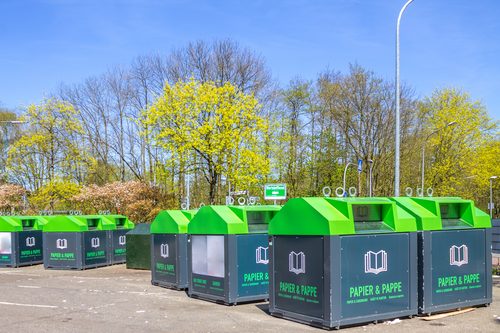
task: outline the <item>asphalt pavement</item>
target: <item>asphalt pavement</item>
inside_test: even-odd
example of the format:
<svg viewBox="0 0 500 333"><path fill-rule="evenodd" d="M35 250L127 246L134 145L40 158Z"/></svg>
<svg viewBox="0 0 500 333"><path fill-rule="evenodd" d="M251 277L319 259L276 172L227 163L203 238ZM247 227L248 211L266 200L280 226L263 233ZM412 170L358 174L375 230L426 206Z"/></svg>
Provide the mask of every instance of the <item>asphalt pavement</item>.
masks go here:
<svg viewBox="0 0 500 333"><path fill-rule="evenodd" d="M189 298L185 292L166 289L151 285L150 271L127 270L124 265L119 265L82 271L45 270L41 265L21 268L0 268L0 332L52 332L91 333L104 332L108 333L147 332L239 332L323 332L323 330L283 319L271 317L267 312L267 303L252 303L234 306L226 306ZM340 332L490 332L500 332L500 277L494 277L493 302L490 307L481 307L467 313L431 321L425 321L418 317L343 328Z"/></svg>

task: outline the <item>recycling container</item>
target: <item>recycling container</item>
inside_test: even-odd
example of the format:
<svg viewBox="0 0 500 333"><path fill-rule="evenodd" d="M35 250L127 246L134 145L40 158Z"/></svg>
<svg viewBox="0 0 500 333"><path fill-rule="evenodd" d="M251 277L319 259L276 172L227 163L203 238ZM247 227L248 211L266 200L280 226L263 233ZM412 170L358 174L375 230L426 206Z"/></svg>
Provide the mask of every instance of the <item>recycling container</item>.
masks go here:
<svg viewBox="0 0 500 333"><path fill-rule="evenodd" d="M269 229L270 241L270 285L269 310L272 315L328 329L348 325L417 315L417 238L415 218L387 198L296 198L288 201L270 223Z"/></svg>
<svg viewBox="0 0 500 333"><path fill-rule="evenodd" d="M151 266L151 248L150 223L141 223L136 225L134 229L130 230L126 235L126 269L133 269L150 270Z"/></svg>
<svg viewBox="0 0 500 333"><path fill-rule="evenodd" d="M126 235L130 230L134 228L134 223L129 220L126 216L120 215L102 215L102 219L109 221L115 228L107 231L108 237L108 254L109 258L108 260L110 264L121 264L126 262Z"/></svg>
<svg viewBox="0 0 500 333"><path fill-rule="evenodd" d="M164 287L176 289L186 289L188 285L187 252L187 227L189 222L193 217L196 211L164 210L159 213L151 224L151 260L152 284Z"/></svg>
<svg viewBox="0 0 500 333"><path fill-rule="evenodd" d="M235 304L249 301L264 300L268 298L269 275L268 270L268 238L267 233L269 222L279 210L280 206L202 206L188 225L188 296L194 297L226 304Z"/></svg>
<svg viewBox="0 0 500 333"><path fill-rule="evenodd" d="M491 223L489 215L476 208L473 201L454 197L419 198L399 197L392 199L416 218L418 231L418 270L419 274L418 287L418 309L420 314L431 314L471 306L486 305L492 302L492 290Z"/></svg>
<svg viewBox="0 0 500 333"><path fill-rule="evenodd" d="M492 221L491 219L492 227L492 253L499 254L500 254L500 219L493 219Z"/></svg>
<svg viewBox="0 0 500 333"><path fill-rule="evenodd" d="M42 230L45 220L43 217L31 216L0 216L0 267L16 267L39 264L43 263L43 249Z"/></svg>
<svg viewBox="0 0 500 333"><path fill-rule="evenodd" d="M109 265L107 230L112 230L114 225L98 216L64 216L49 216L43 230L44 256L44 267L48 269L77 269L81 270L91 268Z"/></svg>

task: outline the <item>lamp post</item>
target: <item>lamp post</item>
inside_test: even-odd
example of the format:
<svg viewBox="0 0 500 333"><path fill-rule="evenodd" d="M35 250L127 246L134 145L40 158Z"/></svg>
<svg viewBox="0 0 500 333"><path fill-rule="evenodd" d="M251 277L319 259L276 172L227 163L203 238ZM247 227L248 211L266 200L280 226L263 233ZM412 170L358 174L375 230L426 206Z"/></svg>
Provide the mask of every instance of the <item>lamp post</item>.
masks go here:
<svg viewBox="0 0 500 333"><path fill-rule="evenodd" d="M498 178L498 176L492 176L489 178L490 182L490 201L489 206L490 214L490 218L493 218L493 189L492 191L493 180Z"/></svg>
<svg viewBox="0 0 500 333"><path fill-rule="evenodd" d="M346 190L346 176L347 170L350 165L354 165L350 162L348 162L345 168L343 176L343 196L346 196L347 191Z"/></svg>
<svg viewBox="0 0 500 333"><path fill-rule="evenodd" d="M2 120L4 121L0 121L0 123L13 124L21 124L26 123L26 121L18 120Z"/></svg>
<svg viewBox="0 0 500 333"><path fill-rule="evenodd" d="M425 147L428 140L431 136L437 133L445 128L453 126L457 124L457 122L456 121L452 121L442 127L437 129L428 135L427 136L422 146L422 157L421 178L421 182L422 196L424 195L424 191L425 171Z"/></svg>
<svg viewBox="0 0 500 333"><path fill-rule="evenodd" d="M396 120L395 129L395 189L395 196L398 197L399 196L400 174L400 55L399 46L400 24L401 18L403 13L407 7L413 0L408 0L402 8L399 14L397 22L396 33L396 113L395 122Z"/></svg>
<svg viewBox="0 0 500 333"><path fill-rule="evenodd" d="M187 206L186 210L189 210L190 208L190 174L186 175L186 208Z"/></svg>
<svg viewBox="0 0 500 333"><path fill-rule="evenodd" d="M373 160L369 159L368 160L369 165L370 163L369 172L369 197L372 197L372 172L373 164Z"/></svg>

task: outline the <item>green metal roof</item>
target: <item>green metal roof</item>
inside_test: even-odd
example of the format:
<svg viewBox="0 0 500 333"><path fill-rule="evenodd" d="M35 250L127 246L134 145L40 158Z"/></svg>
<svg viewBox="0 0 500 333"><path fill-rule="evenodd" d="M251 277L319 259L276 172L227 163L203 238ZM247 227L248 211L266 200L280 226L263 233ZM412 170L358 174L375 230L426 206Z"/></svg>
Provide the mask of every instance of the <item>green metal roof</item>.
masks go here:
<svg viewBox="0 0 500 333"><path fill-rule="evenodd" d="M44 225L43 230L45 232L80 232L92 230L113 230L117 227L111 222L104 219L99 215L87 215L83 216L71 215L56 215L54 216L47 216L47 223Z"/></svg>
<svg viewBox="0 0 500 333"><path fill-rule="evenodd" d="M260 233L267 233L269 222L281 208L280 206L227 206L221 206L212 205L210 206L202 206L188 225L188 234L237 234Z"/></svg>
<svg viewBox="0 0 500 333"><path fill-rule="evenodd" d="M187 233L188 224L195 214L197 212L194 210L164 210L160 211L151 224L150 231L153 234L183 234Z"/></svg>
<svg viewBox="0 0 500 333"><path fill-rule="evenodd" d="M472 200L467 200L457 197L397 197L391 199L416 218L418 230L437 230L455 228L491 228L491 221L489 215L477 208Z"/></svg>
<svg viewBox="0 0 500 333"><path fill-rule="evenodd" d="M289 200L271 222L269 228L269 234L278 235L335 235L365 233L396 232L405 232L416 231L415 218L400 208L393 202L386 198L334 198L310 197L308 198L297 198Z"/></svg>
<svg viewBox="0 0 500 333"><path fill-rule="evenodd" d="M135 225L132 221L129 220L127 216L121 215L98 215L101 217L105 220L105 223L110 223L115 225L115 228L111 230L118 229L132 229L136 226Z"/></svg>
<svg viewBox="0 0 500 333"><path fill-rule="evenodd" d="M22 231L26 229L33 230L42 230L45 223L47 222L44 216L0 216L0 231L7 232L11 232Z"/></svg>

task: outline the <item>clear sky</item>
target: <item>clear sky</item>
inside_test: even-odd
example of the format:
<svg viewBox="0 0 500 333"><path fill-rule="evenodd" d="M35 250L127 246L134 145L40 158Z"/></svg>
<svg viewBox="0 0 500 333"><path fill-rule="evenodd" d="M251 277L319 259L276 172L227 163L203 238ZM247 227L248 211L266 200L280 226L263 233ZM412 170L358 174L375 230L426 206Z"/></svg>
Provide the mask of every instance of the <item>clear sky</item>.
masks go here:
<svg viewBox="0 0 500 333"><path fill-rule="evenodd" d="M296 76L311 80L326 68L346 71L350 63L357 63L390 80L394 79L395 49L395 26L398 12L406 0L297 0L293 1L261 0L228 1L134 0L113 1L99 0L0 0L0 102L3 107L16 108L38 102L57 87L60 82L76 83L91 75L98 75L115 65L128 65L137 55L155 52L166 52L198 39L208 40L230 38L254 50L265 58L274 77L283 85ZM500 120L500 0L415 0L406 11L401 25L401 80L414 87L418 97L427 96L438 87L459 87L469 92L474 99L482 101L493 118Z"/></svg>

